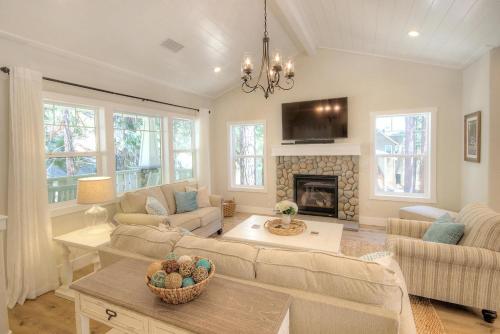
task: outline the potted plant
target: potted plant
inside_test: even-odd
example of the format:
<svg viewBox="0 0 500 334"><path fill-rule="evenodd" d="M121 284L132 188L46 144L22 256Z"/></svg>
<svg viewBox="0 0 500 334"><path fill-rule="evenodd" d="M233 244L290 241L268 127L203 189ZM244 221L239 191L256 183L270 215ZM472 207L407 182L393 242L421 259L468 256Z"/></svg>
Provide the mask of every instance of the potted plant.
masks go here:
<svg viewBox="0 0 500 334"><path fill-rule="evenodd" d="M298 208L297 204L291 201L287 200L284 200L276 204L275 209L275 210L281 214L281 217L283 225L286 229L290 224L292 219L298 212Z"/></svg>

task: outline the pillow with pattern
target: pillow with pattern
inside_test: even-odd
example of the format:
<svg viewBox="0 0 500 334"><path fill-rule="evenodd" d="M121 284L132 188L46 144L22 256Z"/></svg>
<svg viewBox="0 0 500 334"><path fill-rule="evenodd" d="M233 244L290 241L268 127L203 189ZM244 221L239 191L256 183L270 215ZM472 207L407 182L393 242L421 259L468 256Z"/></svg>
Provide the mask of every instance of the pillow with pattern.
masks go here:
<svg viewBox="0 0 500 334"><path fill-rule="evenodd" d="M165 216L169 214L167 209L155 198L150 196L148 196L146 200L146 204L145 207L148 214L152 215Z"/></svg>

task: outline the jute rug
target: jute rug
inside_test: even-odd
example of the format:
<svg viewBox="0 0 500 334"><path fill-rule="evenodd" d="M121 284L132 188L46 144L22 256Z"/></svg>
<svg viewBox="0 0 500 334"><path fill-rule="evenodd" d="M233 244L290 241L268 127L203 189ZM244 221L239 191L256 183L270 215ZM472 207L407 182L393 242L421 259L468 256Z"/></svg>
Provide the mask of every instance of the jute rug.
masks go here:
<svg viewBox="0 0 500 334"><path fill-rule="evenodd" d="M418 334L446 334L445 328L431 302L429 299L410 295L411 306L415 320L417 331Z"/></svg>
<svg viewBox="0 0 500 334"><path fill-rule="evenodd" d="M415 296L409 296L418 334L446 334L444 327L434 307L429 299ZM385 246L378 244L370 243L366 241L358 240L350 240L342 239L341 244L341 252L346 255L358 257L365 254L373 252L382 251Z"/></svg>

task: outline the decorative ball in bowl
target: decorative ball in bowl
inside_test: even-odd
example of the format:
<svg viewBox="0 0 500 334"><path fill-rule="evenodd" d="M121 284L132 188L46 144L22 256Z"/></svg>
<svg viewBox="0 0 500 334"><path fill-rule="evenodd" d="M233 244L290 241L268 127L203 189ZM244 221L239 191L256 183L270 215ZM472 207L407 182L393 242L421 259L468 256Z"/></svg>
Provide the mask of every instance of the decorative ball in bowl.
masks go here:
<svg viewBox="0 0 500 334"><path fill-rule="evenodd" d="M204 290L215 273L215 265L211 260L197 256L191 257L186 255L178 257L173 253L169 253L163 261L157 261L150 264L145 278L148 288L165 302L169 304L181 304L189 302L198 297Z"/></svg>

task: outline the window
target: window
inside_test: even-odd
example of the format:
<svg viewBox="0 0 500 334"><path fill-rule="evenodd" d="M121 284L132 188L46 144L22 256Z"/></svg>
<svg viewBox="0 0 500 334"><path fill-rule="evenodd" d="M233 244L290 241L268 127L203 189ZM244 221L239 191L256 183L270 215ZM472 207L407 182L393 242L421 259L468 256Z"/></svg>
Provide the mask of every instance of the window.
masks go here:
<svg viewBox="0 0 500 334"><path fill-rule="evenodd" d="M236 189L259 190L263 190L265 185L264 183L265 159L265 126L264 122L256 122L252 123L235 123L229 124L230 160L230 180L231 188Z"/></svg>
<svg viewBox="0 0 500 334"><path fill-rule="evenodd" d="M77 178L95 176L98 171L98 159L97 120L97 108L88 107L45 101L43 105L44 109L44 118L46 165L49 203L57 203L76 199Z"/></svg>
<svg viewBox="0 0 500 334"><path fill-rule="evenodd" d="M115 151L116 189L118 193L124 192L129 190L157 185L161 184L162 178L162 160L161 129L161 118L134 114L115 112L113 116L114 140Z"/></svg>
<svg viewBox="0 0 500 334"><path fill-rule="evenodd" d="M194 121L190 119L173 118L172 123L172 140L173 166L174 180L177 181L185 180L194 178L195 152L194 127Z"/></svg>
<svg viewBox="0 0 500 334"><path fill-rule="evenodd" d="M435 160L433 156L433 111L424 111L401 114L376 114L373 119L374 135L373 192L375 198L398 199L405 199L413 201L417 199L434 200L434 168Z"/></svg>

